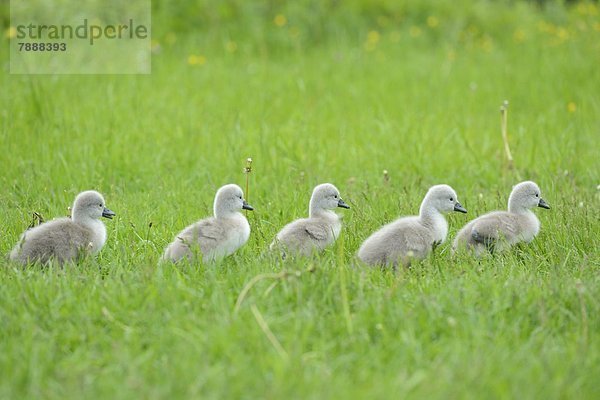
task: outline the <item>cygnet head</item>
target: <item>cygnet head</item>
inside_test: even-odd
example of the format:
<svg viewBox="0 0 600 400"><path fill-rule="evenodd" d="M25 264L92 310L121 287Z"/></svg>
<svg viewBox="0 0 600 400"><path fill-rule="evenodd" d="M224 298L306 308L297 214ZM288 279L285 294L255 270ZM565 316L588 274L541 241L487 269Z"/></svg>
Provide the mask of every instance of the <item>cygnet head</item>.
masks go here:
<svg viewBox="0 0 600 400"><path fill-rule="evenodd" d="M83 220L98 219L101 217L112 219L116 214L105 206L105 201L102 195L95 191L92 190L88 191L81 192L76 198L72 210L72 218L75 222Z"/></svg>
<svg viewBox="0 0 600 400"><path fill-rule="evenodd" d="M540 189L537 184L531 181L524 181L514 186L509 198L508 206L510 212L521 212L535 207L539 207L547 209L551 208L542 198Z"/></svg>
<svg viewBox="0 0 600 400"><path fill-rule="evenodd" d="M421 215L427 210L432 208L440 212L445 213L452 211L455 211L465 213L468 211L458 202L457 195L453 188L448 185L443 184L441 185L436 185L430 188L425 197L421 205L421 209L420 211Z"/></svg>
<svg viewBox="0 0 600 400"><path fill-rule="evenodd" d="M315 187L312 194L310 202L310 214L311 216L322 211L332 210L338 207L349 209L350 207L341 199L339 191L334 185L327 183L321 184Z"/></svg>
<svg viewBox="0 0 600 400"><path fill-rule="evenodd" d="M248 204L244 199L242 189L237 185L233 184L229 184L222 187L217 191L214 202L214 214L216 218L225 217L238 212L243 209L248 210L253 210L253 207Z"/></svg>

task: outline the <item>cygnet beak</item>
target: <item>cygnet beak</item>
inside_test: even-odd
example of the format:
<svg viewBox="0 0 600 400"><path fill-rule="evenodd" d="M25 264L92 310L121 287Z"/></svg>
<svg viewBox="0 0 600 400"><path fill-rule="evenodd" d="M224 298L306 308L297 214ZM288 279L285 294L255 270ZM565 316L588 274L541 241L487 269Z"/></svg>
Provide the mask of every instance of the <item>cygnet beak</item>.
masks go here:
<svg viewBox="0 0 600 400"><path fill-rule="evenodd" d="M253 211L255 209L244 200L243 203L242 209Z"/></svg>
<svg viewBox="0 0 600 400"><path fill-rule="evenodd" d="M546 203L541 197L537 206L545 209L549 209L551 208L548 203Z"/></svg>
<svg viewBox="0 0 600 400"><path fill-rule="evenodd" d="M458 202L456 202L454 206L454 211L455 211L463 213L467 213L467 210Z"/></svg>
<svg viewBox="0 0 600 400"><path fill-rule="evenodd" d="M350 206L347 204L340 198L338 201L338 202L337 206L341 208L350 209Z"/></svg>
<svg viewBox="0 0 600 400"><path fill-rule="evenodd" d="M116 215L115 212L114 212L109 209L105 207L103 210L102 217L104 217L110 219L111 219Z"/></svg>

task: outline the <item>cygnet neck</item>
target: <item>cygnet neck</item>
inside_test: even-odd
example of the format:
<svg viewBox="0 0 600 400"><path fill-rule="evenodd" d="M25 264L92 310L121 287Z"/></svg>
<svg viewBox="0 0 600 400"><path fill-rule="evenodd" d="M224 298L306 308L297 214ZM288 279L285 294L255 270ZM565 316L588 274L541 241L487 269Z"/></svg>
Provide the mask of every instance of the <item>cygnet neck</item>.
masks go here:
<svg viewBox="0 0 600 400"><path fill-rule="evenodd" d="M98 220L100 219L93 218L75 206L73 209L71 218L73 222L79 224L79 225L88 226L94 225L101 221Z"/></svg>
<svg viewBox="0 0 600 400"><path fill-rule="evenodd" d="M311 218L319 216L319 214L323 212L322 208L317 206L317 202L314 198L312 195L309 204L309 218Z"/></svg>
<svg viewBox="0 0 600 400"><path fill-rule="evenodd" d="M509 198L508 205L508 210L510 213L525 214L531 211L526 207L519 203L519 201L511 195Z"/></svg>
<svg viewBox="0 0 600 400"><path fill-rule="evenodd" d="M317 202L312 199L311 200L309 206L309 218L321 217L325 217L333 215L335 215L335 213L331 210L326 209L318 205Z"/></svg>
<svg viewBox="0 0 600 400"><path fill-rule="evenodd" d="M219 204L215 203L214 208L214 214L215 218L231 218L235 216L240 213L239 212L234 210L228 209L222 205L217 205Z"/></svg>
<svg viewBox="0 0 600 400"><path fill-rule="evenodd" d="M423 223L432 227L434 223L443 214L429 202L426 198L422 203L420 208L419 215L420 218Z"/></svg>
<svg viewBox="0 0 600 400"><path fill-rule="evenodd" d="M309 218L330 217L336 214L333 211L320 208L311 208L309 211Z"/></svg>

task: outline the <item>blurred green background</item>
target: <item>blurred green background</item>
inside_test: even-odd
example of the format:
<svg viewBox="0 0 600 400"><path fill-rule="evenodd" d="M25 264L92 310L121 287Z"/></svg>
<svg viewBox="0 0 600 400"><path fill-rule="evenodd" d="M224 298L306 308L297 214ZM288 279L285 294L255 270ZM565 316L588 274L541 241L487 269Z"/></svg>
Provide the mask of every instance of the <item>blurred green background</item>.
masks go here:
<svg viewBox="0 0 600 400"><path fill-rule="evenodd" d="M33 210L49 218L64 215L78 191L93 188L101 191L118 218L107 222L108 242L97 258L64 270L18 269L0 258L0 398L431 398L596 398L600 390L600 254L600 164L600 9L597 2L446 1L240 1L153 2L152 75L9 75L8 43L14 32L8 21L8 1L0 3L2 33L0 90L0 253L7 254L31 220ZM489 210L505 208L511 186L522 179L535 179L553 210L535 210L543 225L537 239L504 255L475 260L467 256L452 258L447 241L431 258L397 274L368 269L356 262L355 253L364 237L399 215L415 214L429 185L452 184L469 215L449 215L449 240L466 221ZM253 230L247 246L217 265L156 266L158 257L177 232L195 220L210 214L215 189L231 181L245 187L245 158L254 158L248 198L256 211L247 215ZM342 238L320 258L282 263L264 251L278 230L290 220L306 215L311 188L324 181L334 182L353 209L344 211ZM516 168L508 169L501 138L499 105L509 100L508 131ZM236 313L233 306L244 287L258 275L285 271L285 277L259 281ZM277 352L256 315L260 314L285 353Z"/></svg>

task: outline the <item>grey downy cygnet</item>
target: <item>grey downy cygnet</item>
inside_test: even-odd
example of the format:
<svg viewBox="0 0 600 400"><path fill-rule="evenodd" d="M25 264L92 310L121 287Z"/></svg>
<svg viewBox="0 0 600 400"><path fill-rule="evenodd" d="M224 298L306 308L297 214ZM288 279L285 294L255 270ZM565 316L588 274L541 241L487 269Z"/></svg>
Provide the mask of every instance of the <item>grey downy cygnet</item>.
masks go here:
<svg viewBox="0 0 600 400"><path fill-rule="evenodd" d="M277 234L275 240L270 244L270 249L279 249L284 257L288 254L302 256L307 256L321 251L334 243L339 236L342 228L341 219L333 210L338 207L349 209L350 207L343 201L337 188L333 184L325 183L315 187L312 194L309 205L309 217L296 220L288 224Z"/></svg>
<svg viewBox="0 0 600 400"><path fill-rule="evenodd" d="M358 252L359 259L370 266L383 266L390 265L395 268L400 264L407 266L414 260L424 259L430 252L434 246L445 242L448 230L448 224L443 214L452 211L467 212L458 201L456 192L449 185L436 185L429 189L421 204L419 215L401 218L384 226L365 240Z"/></svg>
<svg viewBox="0 0 600 400"><path fill-rule="evenodd" d="M60 264L67 262L77 261L87 254L95 254L104 246L107 234L105 224L99 219L103 217L111 219L116 214L105 206L105 201L102 195L95 191L84 191L77 196L73 205L71 218L59 218L42 224L24 232L19 241L10 254L10 259L21 264L25 264L38 262L44 264L54 260Z"/></svg>
<svg viewBox="0 0 600 400"><path fill-rule="evenodd" d="M192 260L194 255L199 252L204 262L211 262L232 254L248 241L250 233L250 226L245 216L239 211L244 210L254 210L244 199L242 189L233 183L222 187L216 193L214 201L214 216L199 221L189 226L179 233L174 240L166 249L161 260L176 262L185 259Z"/></svg>
<svg viewBox="0 0 600 400"><path fill-rule="evenodd" d="M467 223L458 233L453 244L454 251L462 247L472 250L478 256L488 252L500 252L519 242L530 242L538 234L540 227L540 221L530 209L536 207L550 209L549 205L542 199L540 190L536 182L526 181L515 185L508 199L508 211L495 211L481 216Z"/></svg>

